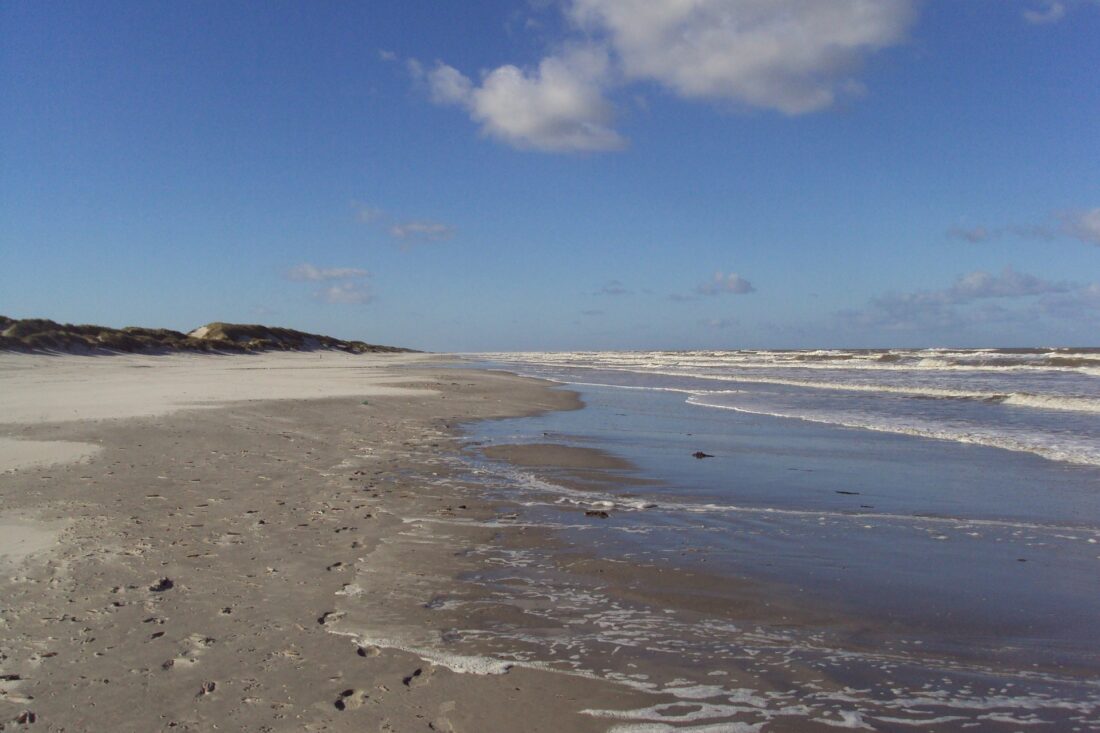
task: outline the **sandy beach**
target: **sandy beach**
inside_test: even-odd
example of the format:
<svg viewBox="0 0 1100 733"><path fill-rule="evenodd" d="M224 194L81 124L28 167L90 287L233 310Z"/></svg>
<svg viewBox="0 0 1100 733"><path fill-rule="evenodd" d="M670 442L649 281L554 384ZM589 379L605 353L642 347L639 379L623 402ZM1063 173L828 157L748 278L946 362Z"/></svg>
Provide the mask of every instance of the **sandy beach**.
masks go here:
<svg viewBox="0 0 1100 733"><path fill-rule="evenodd" d="M0 356L0 728L64 731L611 731L615 733L760 733L854 729L1014 730L1029 724L1084 731L1096 721L1089 598L1080 580L1093 574L1096 531L1052 516L1039 522L989 515L982 483L966 479L975 507L929 516L937 485L946 486L993 450L883 436L866 457L851 457L851 433L725 411L701 411L678 392L562 385L429 355L313 353L222 356ZM1088 503L1088 469L1053 474L1041 457L1024 456L1002 469L987 465L989 492L1044 481L1071 501ZM916 483L884 486L872 462L887 459Z"/></svg>
<svg viewBox="0 0 1100 733"><path fill-rule="evenodd" d="M456 421L577 407L573 394L505 374L440 369L424 356L352 356L327 353L253 356L91 357L7 355L0 357L0 432L4 447L0 489L0 727L58 731L245 730L268 731L333 730L416 731L606 730L608 721L578 712L589 708L635 708L653 701L609 683L529 669L486 669L490 674L459 673L404 651L366 643L341 625L350 593L372 594L354 583L362 563L414 517L463 515L488 517L492 509L455 496L439 478L448 470L440 458L456 450ZM439 588L416 586L415 572L395 582L422 588L425 604Z"/></svg>

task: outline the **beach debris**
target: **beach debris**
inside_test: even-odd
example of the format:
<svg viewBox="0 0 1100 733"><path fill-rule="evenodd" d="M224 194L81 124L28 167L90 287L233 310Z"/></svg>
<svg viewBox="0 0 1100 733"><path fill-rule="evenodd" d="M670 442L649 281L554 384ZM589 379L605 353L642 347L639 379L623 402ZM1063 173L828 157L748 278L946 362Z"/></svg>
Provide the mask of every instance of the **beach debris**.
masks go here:
<svg viewBox="0 0 1100 733"><path fill-rule="evenodd" d="M378 657L381 651L378 647L372 646L357 646L357 655L361 657Z"/></svg>
<svg viewBox="0 0 1100 733"><path fill-rule="evenodd" d="M207 681L202 683L199 691L196 696L201 697L213 693L217 687L216 682L212 681Z"/></svg>
<svg viewBox="0 0 1100 733"><path fill-rule="evenodd" d="M712 454L708 454L702 451L697 451L692 454L693 458L700 459L714 457Z"/></svg>
<svg viewBox="0 0 1100 733"><path fill-rule="evenodd" d="M16 717L14 722L21 725L25 725L34 724L37 720L37 714L29 710L25 710Z"/></svg>
<svg viewBox="0 0 1100 733"><path fill-rule="evenodd" d="M155 583L149 587L149 590L153 592L163 592L171 589L175 586L174 581L167 577L163 577Z"/></svg>
<svg viewBox="0 0 1100 733"><path fill-rule="evenodd" d="M585 510L585 516L594 517L604 519L610 518L610 514L607 511L603 510Z"/></svg>

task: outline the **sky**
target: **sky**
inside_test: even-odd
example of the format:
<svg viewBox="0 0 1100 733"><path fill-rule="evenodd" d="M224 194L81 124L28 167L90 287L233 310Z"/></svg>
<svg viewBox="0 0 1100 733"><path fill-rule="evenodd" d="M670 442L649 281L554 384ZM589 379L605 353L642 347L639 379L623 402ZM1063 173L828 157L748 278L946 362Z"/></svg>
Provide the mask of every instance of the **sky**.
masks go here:
<svg viewBox="0 0 1100 733"><path fill-rule="evenodd" d="M1078 0L375 0L371 2L7 2L0 3L0 314L112 326L139 325L189 330L211 321L260 323L436 351L1100 345L1100 1Z"/></svg>

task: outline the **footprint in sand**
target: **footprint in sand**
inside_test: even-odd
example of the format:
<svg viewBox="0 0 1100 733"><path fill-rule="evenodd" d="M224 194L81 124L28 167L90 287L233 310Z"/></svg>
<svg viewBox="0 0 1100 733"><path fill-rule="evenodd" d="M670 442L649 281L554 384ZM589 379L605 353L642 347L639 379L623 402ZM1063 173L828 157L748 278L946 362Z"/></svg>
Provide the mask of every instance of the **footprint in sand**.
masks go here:
<svg viewBox="0 0 1100 733"><path fill-rule="evenodd" d="M370 697L365 691L352 689L346 689L340 693L334 703L334 707L339 711L352 710L362 707Z"/></svg>
<svg viewBox="0 0 1100 733"><path fill-rule="evenodd" d="M455 729L451 721L447 718L447 714L452 712L456 706L455 701L447 701L440 704L439 711L439 715L429 723L429 728L440 733L456 733Z"/></svg>
<svg viewBox="0 0 1100 733"><path fill-rule="evenodd" d="M429 665L417 669L408 676L403 679L403 683L407 686L411 688L419 687L427 685L434 674L434 666Z"/></svg>
<svg viewBox="0 0 1100 733"><path fill-rule="evenodd" d="M175 658L167 660L161 665L164 670L172 669L176 664L191 665L199 664L198 657L217 641L213 638L199 634L192 634L180 644L180 652Z"/></svg>
<svg viewBox="0 0 1100 733"><path fill-rule="evenodd" d="M345 616L346 612L328 611L317 618L317 623L321 625L325 625L331 622L336 621Z"/></svg>
<svg viewBox="0 0 1100 733"><path fill-rule="evenodd" d="M7 683L4 688L0 688L0 701L3 701L14 704L25 704L32 701L34 697L21 695L16 690L23 680L21 676L17 674L4 674L0 676L0 681Z"/></svg>

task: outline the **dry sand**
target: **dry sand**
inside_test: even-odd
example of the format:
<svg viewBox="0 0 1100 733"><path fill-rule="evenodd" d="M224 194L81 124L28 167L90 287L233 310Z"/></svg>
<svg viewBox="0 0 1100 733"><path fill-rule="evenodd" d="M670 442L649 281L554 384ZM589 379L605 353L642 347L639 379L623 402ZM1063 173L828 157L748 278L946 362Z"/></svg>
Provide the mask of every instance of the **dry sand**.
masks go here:
<svg viewBox="0 0 1100 733"><path fill-rule="evenodd" d="M366 647L337 632L361 563L411 518L459 512L440 477L446 455L459 450L453 421L577 407L576 396L509 375L433 368L430 356L325 354L248 356L84 357L0 356L0 435L6 445L0 470L0 728L66 731L244 730L265 731L605 731L611 723L578 713L585 708L623 709L653 702L611 684L529 669L494 675L460 674L400 650ZM488 506L462 505L472 516L490 511Z"/></svg>

